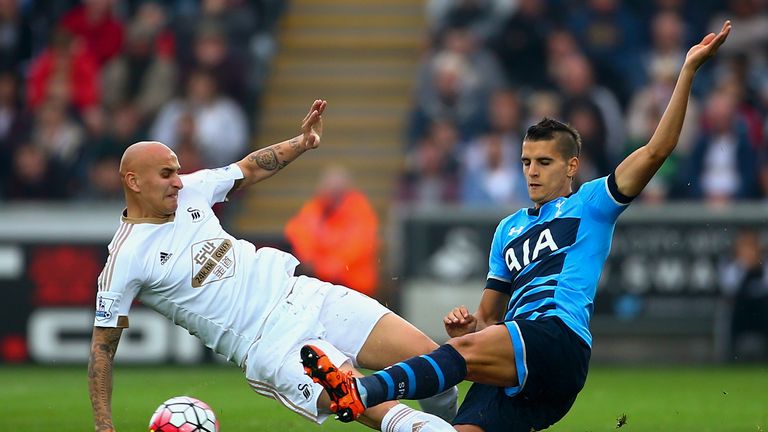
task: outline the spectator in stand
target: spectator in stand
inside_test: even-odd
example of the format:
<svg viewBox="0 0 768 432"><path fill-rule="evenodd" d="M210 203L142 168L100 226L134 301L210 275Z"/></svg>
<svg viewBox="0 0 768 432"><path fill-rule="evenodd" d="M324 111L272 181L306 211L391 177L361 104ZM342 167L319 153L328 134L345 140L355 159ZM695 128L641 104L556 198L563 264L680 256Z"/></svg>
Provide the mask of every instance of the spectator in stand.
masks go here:
<svg viewBox="0 0 768 432"><path fill-rule="evenodd" d="M716 20L725 17L732 21L734 30L732 38L720 54L725 58L738 54L743 54L752 61L762 65L768 62L768 53L766 49L768 45L768 7L763 0L728 0L728 9L712 18L709 25L710 29L715 27Z"/></svg>
<svg viewBox="0 0 768 432"><path fill-rule="evenodd" d="M589 99L582 98L569 100L564 109L564 117L567 123L579 132L582 142L579 157L579 170L574 180L576 186L599 177L606 172L610 172L613 166L609 162L606 146L606 128L597 106Z"/></svg>
<svg viewBox="0 0 768 432"><path fill-rule="evenodd" d="M546 84L546 46L547 36L552 30L554 25L550 18L547 0L519 0L517 8L511 16L505 20L497 34L493 35L489 45L498 57L504 71L507 81L512 85L539 88Z"/></svg>
<svg viewBox="0 0 768 432"><path fill-rule="evenodd" d="M180 117L177 123L177 131L178 147L176 152L178 157L184 157L185 164L180 170L181 174L192 173L205 168L202 156L200 152L200 146L197 136L195 120L193 113L189 112L184 112Z"/></svg>
<svg viewBox="0 0 768 432"><path fill-rule="evenodd" d="M610 167L616 165L622 153L625 140L624 121L618 100L610 90L595 83L591 65L586 58L580 55L569 55L557 61L554 73L558 88L563 98L564 106L579 101L588 101L599 109L602 125L604 125L606 135L605 156Z"/></svg>
<svg viewBox="0 0 768 432"><path fill-rule="evenodd" d="M516 146L504 139L503 135L497 132L492 132L470 143L465 153L461 182L461 198L462 204L473 207L501 207L526 206L530 201L527 195L527 184L520 172L519 166L520 146L519 139Z"/></svg>
<svg viewBox="0 0 768 432"><path fill-rule="evenodd" d="M459 164L456 157L459 140L458 130L454 124L446 120L435 121L431 126L429 135L420 141L418 145L408 153L406 164L406 169L401 180L400 195L401 200L412 203L417 206L424 207L430 207L446 203L456 202L458 195L458 178Z"/></svg>
<svg viewBox="0 0 768 432"><path fill-rule="evenodd" d="M132 144L139 141L146 135L146 131L142 127L141 117L137 108L132 103L124 103L115 107L111 112L110 131L109 137L110 141L110 153L121 155L124 150Z"/></svg>
<svg viewBox="0 0 768 432"><path fill-rule="evenodd" d="M84 173L85 141L86 137L84 129L69 112L64 104L55 99L50 99L36 113L30 134L31 144L40 149L49 161L49 171L58 177L57 191L54 196L60 192L66 197L74 195L77 190ZM25 161L31 158L30 154L24 153Z"/></svg>
<svg viewBox="0 0 768 432"><path fill-rule="evenodd" d="M473 140L468 144L462 158L461 187L461 199L463 204L475 206L500 206L525 205L529 202L526 182L519 168L523 130L521 124L521 103L515 90L502 90L494 93L491 97L488 110L490 122L488 133Z"/></svg>
<svg viewBox="0 0 768 432"><path fill-rule="evenodd" d="M98 202L111 201L121 201L123 194L121 179L118 173L120 159L117 155L105 153L100 155L93 159L87 168L87 179L77 193L76 198L83 200L100 201Z"/></svg>
<svg viewBox="0 0 768 432"><path fill-rule="evenodd" d="M643 57L643 68L646 73L652 72L652 68L656 65L667 64L671 67L678 68L684 61L687 50L684 37L684 24L680 16L673 12L668 11L660 13L653 17L651 28L652 43L650 48Z"/></svg>
<svg viewBox="0 0 768 432"><path fill-rule="evenodd" d="M546 117L555 119L562 118L562 112L561 108L562 102L557 93L550 91L536 91L530 95L527 99L526 109L528 113L527 118L523 124L534 124L542 119Z"/></svg>
<svg viewBox="0 0 768 432"><path fill-rule="evenodd" d="M659 56L653 58L650 68L650 83L635 93L630 103L627 115L627 142L624 153L628 155L641 146L648 142L657 127L662 114L670 99L677 78L678 62L672 57ZM699 116L700 108L697 99L690 97L676 151L667 159L654 177L649 183L640 196L646 202L659 203L669 198L674 191L675 184L681 162L686 160L690 156L700 123Z"/></svg>
<svg viewBox="0 0 768 432"><path fill-rule="evenodd" d="M75 41L71 33L63 28L57 28L52 33L49 47L39 54L31 63L27 84L27 104L32 111L36 111L46 100L53 98L67 106L71 106L82 112L98 103L100 98L100 91L98 83L98 65L95 59L83 45Z"/></svg>
<svg viewBox="0 0 768 432"><path fill-rule="evenodd" d="M427 4L427 18L433 35L438 35L447 30L455 27L466 28L482 41L486 41L497 32L502 22L512 11L515 3L507 0L429 0Z"/></svg>
<svg viewBox="0 0 768 432"><path fill-rule="evenodd" d="M648 41L652 40L652 28L648 26L658 14L671 13L684 18L685 24L683 39L686 46L697 42L697 35L705 34L709 18L715 8L720 6L723 0L699 0L695 1L683 0L655 0L651 1L644 0L635 2L635 6L640 9L640 13L643 17L644 27L651 31L651 34L644 36Z"/></svg>
<svg viewBox="0 0 768 432"><path fill-rule="evenodd" d="M63 178L58 171L56 162L48 157L43 149L33 144L26 143L19 146L13 154L12 166L4 192L6 198L12 200L56 200L65 198Z"/></svg>
<svg viewBox="0 0 768 432"><path fill-rule="evenodd" d="M124 33L123 25L114 15L113 11L114 5L114 0L83 0L82 5L75 7L62 17L60 24L74 35L82 40L86 49L94 58L99 68L119 53L122 48Z"/></svg>
<svg viewBox="0 0 768 432"><path fill-rule="evenodd" d="M175 61L174 41L172 33L164 28L167 20L163 7L156 3L148 2L140 6L127 31L125 50L106 64L101 73L103 93L103 104L111 110L121 104L132 103L138 109L142 119L150 119L155 115L162 105L169 101L175 94L178 73Z"/></svg>
<svg viewBox="0 0 768 432"><path fill-rule="evenodd" d="M488 94L480 71L471 64L465 56L460 53L444 50L429 59L420 72L420 78L416 85L416 106L411 116L408 137L410 143L417 142L428 134L430 125L439 120L446 119L454 123L458 129L461 137L465 139L473 136L481 130L484 123L484 109L487 103Z"/></svg>
<svg viewBox="0 0 768 432"><path fill-rule="evenodd" d="M642 40L639 26L634 17L619 0L587 0L583 8L578 8L570 17L569 26L587 55L594 62L600 81L619 96L621 100L626 100L631 93L641 85L643 80L642 69L639 59Z"/></svg>
<svg viewBox="0 0 768 432"><path fill-rule="evenodd" d="M0 0L0 71L9 71L20 72L32 55L33 41L32 29L28 18L23 15L20 10L20 1L16 0Z"/></svg>
<svg viewBox="0 0 768 432"><path fill-rule="evenodd" d="M233 100L219 93L216 81L212 74L204 70L196 70L189 77L186 88L186 97L182 99L174 99L163 107L150 130L150 139L162 142L172 149L176 149L179 144L179 122L187 112L194 117L196 143L200 145L198 149L208 167L217 167L224 166L232 160L238 160L246 152L248 129L244 112Z"/></svg>
<svg viewBox="0 0 768 432"><path fill-rule="evenodd" d="M242 106L250 106L253 102L253 94L249 89L246 76L249 72L245 62L241 60L236 51L232 50L229 43L224 30L214 23L209 23L199 29L194 44L194 56L192 64L186 70L205 69L213 74L222 93L236 101Z"/></svg>
<svg viewBox="0 0 768 432"><path fill-rule="evenodd" d="M378 281L378 219L374 210L365 195L353 187L347 170L339 166L326 168L321 177L317 191L313 198L302 206L299 212L289 220L285 228L285 235L303 266L314 276L338 285L343 285L375 298Z"/></svg>
<svg viewBox="0 0 768 432"><path fill-rule="evenodd" d="M737 199L752 199L757 197L756 156L748 137L745 125L737 116L736 106L737 102L733 94L717 88L708 98L705 108L703 130L691 153L688 169L682 179L683 184L691 184L687 187L688 197L702 199L713 205L725 205Z"/></svg>
<svg viewBox="0 0 768 432"><path fill-rule="evenodd" d="M189 13L177 15L175 22L175 30L179 41L181 60L183 64L190 63L194 53L193 45L200 28L213 27L223 30L227 42L235 53L235 57L244 57L248 55L250 42L254 33L263 26L261 18L267 18L259 15L260 8L263 16L265 12L261 7L260 2L241 0L203 0L194 2L197 7Z"/></svg>
<svg viewBox="0 0 768 432"><path fill-rule="evenodd" d="M12 151L15 145L27 134L28 120L24 114L20 99L21 89L16 75L12 72L0 72L0 183L10 167L5 164L10 162Z"/></svg>
<svg viewBox="0 0 768 432"><path fill-rule="evenodd" d="M749 354L758 354L754 348L757 344L749 344L749 336L761 338L762 349L761 359L765 360L768 356L768 263L763 252L758 233L754 231L746 230L739 233L734 242L734 255L723 266L720 272L720 284L729 306L730 320L728 351L728 360L738 360L746 357L755 361Z"/></svg>

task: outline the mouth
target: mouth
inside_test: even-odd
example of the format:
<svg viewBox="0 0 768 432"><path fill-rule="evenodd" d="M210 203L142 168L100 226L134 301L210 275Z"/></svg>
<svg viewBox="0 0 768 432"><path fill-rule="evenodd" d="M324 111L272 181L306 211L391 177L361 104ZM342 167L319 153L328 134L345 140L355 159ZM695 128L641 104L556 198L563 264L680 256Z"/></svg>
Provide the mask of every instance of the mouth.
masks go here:
<svg viewBox="0 0 768 432"><path fill-rule="evenodd" d="M529 188L534 189L542 186L540 185L542 184L535 183L529 183Z"/></svg>

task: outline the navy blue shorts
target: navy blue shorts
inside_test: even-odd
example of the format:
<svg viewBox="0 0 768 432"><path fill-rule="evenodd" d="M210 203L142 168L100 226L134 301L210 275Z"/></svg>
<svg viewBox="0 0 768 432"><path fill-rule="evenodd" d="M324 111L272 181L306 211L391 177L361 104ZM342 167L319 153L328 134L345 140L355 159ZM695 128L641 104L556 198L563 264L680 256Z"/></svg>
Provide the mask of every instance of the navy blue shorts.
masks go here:
<svg viewBox="0 0 768 432"><path fill-rule="evenodd" d="M558 318L553 317L534 321L512 321L498 324L507 326L513 341L520 385L514 388L505 388L476 383L472 385L461 406L452 424L470 424L479 426L486 432L528 432L547 428L562 418L569 411L586 380L591 350L587 344Z"/></svg>

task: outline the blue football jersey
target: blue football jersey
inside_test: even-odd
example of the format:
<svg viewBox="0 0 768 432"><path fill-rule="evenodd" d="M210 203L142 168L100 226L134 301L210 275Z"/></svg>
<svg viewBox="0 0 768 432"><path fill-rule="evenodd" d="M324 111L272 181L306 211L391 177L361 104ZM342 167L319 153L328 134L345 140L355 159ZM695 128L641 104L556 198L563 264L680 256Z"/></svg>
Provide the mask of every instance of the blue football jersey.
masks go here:
<svg viewBox="0 0 768 432"><path fill-rule="evenodd" d="M496 228L490 252L487 288L511 295L504 320L534 320L544 317L557 316L590 346L592 341L589 326L597 285L609 251L616 220L632 199L619 193L613 174L583 184L576 193L550 201L537 209L523 209L503 219Z"/></svg>

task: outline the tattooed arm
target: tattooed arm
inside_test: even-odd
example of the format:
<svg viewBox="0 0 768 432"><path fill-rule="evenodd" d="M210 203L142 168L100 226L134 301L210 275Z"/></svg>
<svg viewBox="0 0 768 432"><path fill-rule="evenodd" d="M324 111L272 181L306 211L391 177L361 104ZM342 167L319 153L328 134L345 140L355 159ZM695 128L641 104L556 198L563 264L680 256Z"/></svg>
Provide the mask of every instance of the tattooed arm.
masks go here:
<svg viewBox="0 0 768 432"><path fill-rule="evenodd" d="M319 147L323 126L322 115L328 103L323 100L315 100L308 113L303 120L301 126L302 134L288 140L258 150L250 154L237 163L244 174L244 179L237 181L234 189L246 187L269 177L273 175L307 150Z"/></svg>
<svg viewBox="0 0 768 432"><path fill-rule="evenodd" d="M115 431L112 420L111 407L112 383L112 367L114 357L123 328L112 328L94 327L92 338L91 354L89 360L88 371L89 391L94 416L95 432Z"/></svg>

